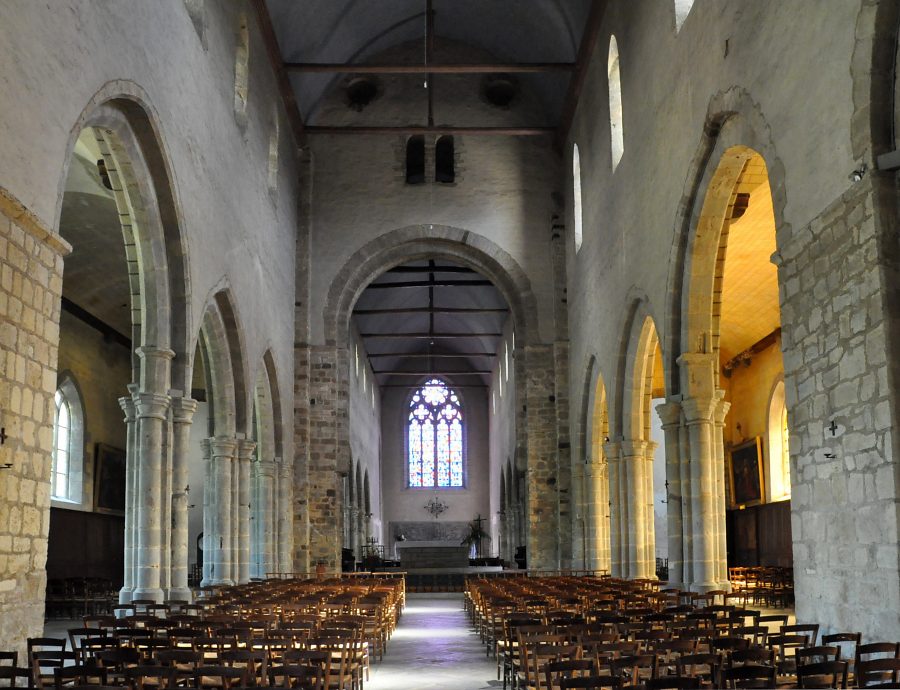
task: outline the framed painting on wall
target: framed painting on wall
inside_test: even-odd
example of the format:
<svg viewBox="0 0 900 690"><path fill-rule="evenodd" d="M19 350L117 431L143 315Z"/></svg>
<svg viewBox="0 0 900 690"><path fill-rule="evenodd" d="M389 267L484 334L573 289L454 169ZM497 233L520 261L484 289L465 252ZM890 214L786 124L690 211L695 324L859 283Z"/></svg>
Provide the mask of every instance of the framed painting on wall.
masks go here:
<svg viewBox="0 0 900 690"><path fill-rule="evenodd" d="M98 512L125 515L126 464L126 451L97 442L95 453L94 482L94 509Z"/></svg>
<svg viewBox="0 0 900 690"><path fill-rule="evenodd" d="M732 504L736 506L761 503L764 485L763 474L763 467L760 436L734 447L730 450L731 471L730 475Z"/></svg>

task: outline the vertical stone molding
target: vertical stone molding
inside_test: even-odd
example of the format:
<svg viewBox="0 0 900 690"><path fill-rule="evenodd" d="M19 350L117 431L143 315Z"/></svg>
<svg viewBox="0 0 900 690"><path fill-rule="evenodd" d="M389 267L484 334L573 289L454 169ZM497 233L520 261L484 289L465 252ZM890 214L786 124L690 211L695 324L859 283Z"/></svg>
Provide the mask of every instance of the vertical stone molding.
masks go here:
<svg viewBox="0 0 900 690"><path fill-rule="evenodd" d="M682 510L683 505L681 471L682 458L681 451L682 415L680 401L670 399L666 402L656 406L656 410L661 420L664 436L666 464L667 498L668 563L669 571L669 587L681 588L684 582L683 568L684 554L683 530L684 526Z"/></svg>
<svg viewBox="0 0 900 690"><path fill-rule="evenodd" d="M251 528L250 522L251 500L251 462L257 443L251 440L239 440L237 447L237 465L238 487L236 498L238 505L237 516L238 520L236 532L237 536L237 546L236 555L238 583L243 584L249 582L250 576L250 550Z"/></svg>
<svg viewBox="0 0 900 690"><path fill-rule="evenodd" d="M652 455L655 444L641 440L627 440L622 443L622 469L625 476L625 507L626 519L624 539L628 578L655 578L655 532L652 517L653 502L652 483Z"/></svg>
<svg viewBox="0 0 900 690"><path fill-rule="evenodd" d="M270 459L261 458L257 464L258 477L259 523L258 527L260 562L260 577L266 577L275 571L276 565L274 556L275 528L273 519L274 515L275 491L275 462Z"/></svg>
<svg viewBox="0 0 900 690"><path fill-rule="evenodd" d="M572 464L570 471L570 493L572 545L571 550L571 566L576 569L588 568L587 552L588 528L586 514L584 483L584 462L577 462Z"/></svg>
<svg viewBox="0 0 900 690"><path fill-rule="evenodd" d="M280 508L278 516L279 530L279 540L277 546L277 568L279 572L286 573L294 572L293 553L294 549L293 502L293 469L291 464L285 459L276 458L276 467L279 474L279 482L278 489L280 497Z"/></svg>
<svg viewBox="0 0 900 690"><path fill-rule="evenodd" d="M719 512L724 510L724 503L717 501L717 487L716 450L714 413L719 402L716 397L690 398L683 400L682 404L690 440L690 490L689 499L692 505L692 519L690 527L692 535L692 581L686 582L692 591L705 592L719 587L718 576L720 571L718 530Z"/></svg>
<svg viewBox="0 0 900 690"><path fill-rule="evenodd" d="M211 526L210 537L208 541L209 551L203 555L210 560L209 585L235 585L232 575L233 571L232 515L233 467L237 443L235 439L224 437L209 438L212 493L210 497Z"/></svg>
<svg viewBox="0 0 900 690"><path fill-rule="evenodd" d="M171 584L167 599L191 601L191 593L188 583L189 546L188 541L188 511L189 497L188 474L188 457L190 450L190 433L193 417L198 405L197 401L189 398L176 397L171 400L173 435L172 512ZM202 487L195 487L196 492Z"/></svg>
<svg viewBox="0 0 900 690"><path fill-rule="evenodd" d="M163 598L161 570L162 560L162 485L164 436L167 432L168 412L171 398L167 395L149 392L137 392L134 397L138 429L138 454L139 462L135 502L137 519L135 553L134 557L135 577L132 599L150 599L161 602ZM159 364L164 358L167 363L175 355L170 351L150 350L138 348L143 370L145 362L155 364L149 369L157 374L161 371Z"/></svg>
<svg viewBox="0 0 900 690"><path fill-rule="evenodd" d="M119 603L124 604L131 602L135 582L134 573L134 559L136 515L135 497L138 472L137 447L137 416L133 397L137 391L137 385L133 384L128 387L130 395L119 398L118 402L123 411L126 428L126 473L125 504L124 559L123 585L119 594Z"/></svg>
<svg viewBox="0 0 900 690"><path fill-rule="evenodd" d="M626 511L625 506L624 480L622 464L622 448L620 442L609 442L604 445L604 449L608 464L609 486L609 496L607 504L609 509L610 521L610 569L612 577L627 577L627 572L625 522Z"/></svg>
<svg viewBox="0 0 900 690"><path fill-rule="evenodd" d="M212 459L211 439L201 439L200 444L204 470L203 501L203 511L202 515L203 529L202 547L203 553L203 561L201 586L210 586L212 582L212 544L214 519L213 510L215 498L215 491Z"/></svg>
<svg viewBox="0 0 900 690"><path fill-rule="evenodd" d="M725 417L731 405L723 399L725 394L725 390L718 390L717 395L718 401L714 413L714 425L716 488L715 507L717 523L717 553L716 557L718 589L730 590L730 585L728 573L727 552L726 509L724 439Z"/></svg>
<svg viewBox="0 0 900 690"><path fill-rule="evenodd" d="M611 572L610 553L610 529L609 494L610 490L607 461L588 463L585 467L585 518L587 523L588 568L596 570Z"/></svg>

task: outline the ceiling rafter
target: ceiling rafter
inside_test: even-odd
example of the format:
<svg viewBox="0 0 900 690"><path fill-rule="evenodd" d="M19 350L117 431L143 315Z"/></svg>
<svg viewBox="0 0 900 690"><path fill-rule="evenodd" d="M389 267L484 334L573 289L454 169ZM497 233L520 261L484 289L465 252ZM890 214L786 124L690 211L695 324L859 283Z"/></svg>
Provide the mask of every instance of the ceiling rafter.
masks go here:
<svg viewBox="0 0 900 690"><path fill-rule="evenodd" d="M600 31L608 0L592 0L590 13L583 34L569 88L564 104L557 134L557 149L562 150L568 138L582 90L587 76L587 71Z"/></svg>
<svg viewBox="0 0 900 690"><path fill-rule="evenodd" d="M318 63L292 62L283 64L287 72L310 73L357 74L495 74L571 73L576 69L576 63L563 62L557 63L548 62L482 63L447 63L415 64L361 63Z"/></svg>

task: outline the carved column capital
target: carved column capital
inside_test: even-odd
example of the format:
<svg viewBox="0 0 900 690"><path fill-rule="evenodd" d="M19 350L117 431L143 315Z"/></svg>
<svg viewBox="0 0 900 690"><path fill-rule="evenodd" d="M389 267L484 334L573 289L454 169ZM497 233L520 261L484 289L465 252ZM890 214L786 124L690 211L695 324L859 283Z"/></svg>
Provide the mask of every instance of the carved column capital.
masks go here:
<svg viewBox="0 0 900 690"><path fill-rule="evenodd" d="M172 399L167 395L148 392L140 392L133 395L133 400L137 413L137 418L153 418L162 420L166 420L169 407Z"/></svg>
<svg viewBox="0 0 900 690"><path fill-rule="evenodd" d="M724 400L725 391L720 389L717 393L718 399L714 414L714 420L717 427L724 427L724 420L731 406L731 403Z"/></svg>
<svg viewBox="0 0 900 690"><path fill-rule="evenodd" d="M622 454L623 458L645 457L647 452L647 447L649 442L638 439L629 439L621 442Z"/></svg>
<svg viewBox="0 0 900 690"><path fill-rule="evenodd" d="M250 461L257 446L257 442L252 440L242 439L237 441L237 456L240 461Z"/></svg>
<svg viewBox="0 0 900 690"><path fill-rule="evenodd" d="M226 437L213 437L208 440L210 452L212 458L226 458L230 459L234 457L237 446L237 439Z"/></svg>
<svg viewBox="0 0 900 690"><path fill-rule="evenodd" d="M663 429L681 424L682 406L680 401L671 401L667 401L656 406L656 410L661 420Z"/></svg>
<svg viewBox="0 0 900 690"><path fill-rule="evenodd" d="M136 418L136 409L134 401L131 396L123 396L118 398L118 402L125 415L125 424L134 422Z"/></svg>
<svg viewBox="0 0 900 690"><path fill-rule="evenodd" d="M720 401L716 396L705 396L703 397L693 397L685 399L682 403L682 408L685 415L686 423L689 425L700 423L712 423L716 409Z"/></svg>
<svg viewBox="0 0 900 690"><path fill-rule="evenodd" d="M194 415L198 407L199 402L190 398L178 397L173 397L171 400L171 407L173 414L173 423L178 424L191 424Z"/></svg>

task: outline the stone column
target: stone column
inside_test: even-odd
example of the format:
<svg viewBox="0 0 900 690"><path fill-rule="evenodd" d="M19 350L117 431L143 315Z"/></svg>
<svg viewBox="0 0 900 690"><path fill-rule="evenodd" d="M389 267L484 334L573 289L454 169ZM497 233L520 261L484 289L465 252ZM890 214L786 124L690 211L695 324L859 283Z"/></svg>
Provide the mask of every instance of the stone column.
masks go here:
<svg viewBox="0 0 900 690"><path fill-rule="evenodd" d="M210 462L212 478L211 484L212 490L208 507L211 513L211 533L208 542L210 551L204 556L210 560L210 585L234 585L233 574L232 516L233 466L237 443L235 439L224 437L214 437L209 440L211 458Z"/></svg>
<svg viewBox="0 0 900 690"><path fill-rule="evenodd" d="M605 454L607 458L609 479L609 495L608 504L610 519L610 566L612 577L628 577L626 547L626 524L627 508L624 489L625 481L621 454L622 450L620 442L610 442L605 444Z"/></svg>
<svg viewBox="0 0 900 690"><path fill-rule="evenodd" d="M278 522L279 539L276 549L277 553L278 571L286 573L294 572L293 553L294 549L293 530L293 468L289 460L276 458L276 467L279 474L279 484L278 489L280 498L279 502L280 508L277 518Z"/></svg>
<svg viewBox="0 0 900 690"><path fill-rule="evenodd" d="M647 536L643 546L643 552L644 560L642 568L646 574L641 577L656 579L656 565L655 546L656 542L655 525L655 501L653 472L656 452L659 444L653 441L646 441L645 453L645 460L642 477L643 483L642 507L644 511L647 528Z"/></svg>
<svg viewBox="0 0 900 690"><path fill-rule="evenodd" d="M584 475L585 467L583 462L575 462L571 467L570 483L571 501L571 532L572 536L571 555L571 567L575 569L584 569L588 568L588 531L584 493Z"/></svg>
<svg viewBox="0 0 900 690"><path fill-rule="evenodd" d="M236 497L238 502L237 551L236 558L238 583L242 584L250 581L250 533L251 525L250 520L251 498L251 460L257 445L255 441L249 440L240 440L237 447L238 475L238 490Z"/></svg>
<svg viewBox="0 0 900 690"><path fill-rule="evenodd" d="M261 562L261 570L260 577L264 578L276 570L277 566L274 557L274 536L273 511L275 498L274 489L275 461L262 458L259 462L259 497L260 509L259 513L260 521L259 530Z"/></svg>
<svg viewBox="0 0 900 690"><path fill-rule="evenodd" d="M718 401L714 414L715 467L716 479L716 495L714 508L717 516L717 571L718 589L724 589L730 591L730 585L728 573L725 498L724 421L731 404L723 400L725 391L719 390L717 394Z"/></svg>
<svg viewBox="0 0 900 690"><path fill-rule="evenodd" d="M214 516L213 512L215 503L214 473L212 460L211 439L202 439L200 443L204 470L202 523L203 527L202 540L203 560L201 586L211 586L213 581L213 563L212 558L213 546Z"/></svg>
<svg viewBox="0 0 900 690"><path fill-rule="evenodd" d="M610 571L610 488L608 476L608 466L605 459L590 463L585 468L585 507L584 514L587 524L588 565L590 569Z"/></svg>
<svg viewBox="0 0 900 690"><path fill-rule="evenodd" d="M692 521L690 527L693 539L691 558L693 562L693 579L690 586L693 591L703 592L718 588L718 516L716 508L716 481L714 427L714 412L719 400L713 398L691 398L683 400L682 405L690 438L691 458L691 480L690 501L692 505Z"/></svg>
<svg viewBox="0 0 900 690"><path fill-rule="evenodd" d="M137 509L136 548L134 556L135 578L132 599L149 599L161 602L164 596L161 588L162 500L162 466L163 436L165 432L170 401L169 396L150 392L140 392L135 395L134 401L137 412L139 463L135 501Z"/></svg>
<svg viewBox="0 0 900 690"><path fill-rule="evenodd" d="M627 572L629 578L651 578L655 576L655 569L649 565L648 554L655 553L654 532L652 519L648 519L648 502L650 515L652 516L652 463L649 467L649 478L647 456L650 442L639 440L629 440L622 443L622 466L624 476L626 513L625 534Z"/></svg>
<svg viewBox="0 0 900 690"><path fill-rule="evenodd" d="M665 403L655 406L661 420L665 438L666 479L668 483L667 496L667 518L669 562L669 587L681 588L684 582L683 569L684 554L682 534L683 528L682 513L681 450L681 438L682 418L680 401L669 400Z"/></svg>
<svg viewBox="0 0 900 690"><path fill-rule="evenodd" d="M125 415L126 431L126 470L125 509L124 564L123 585L119 595L119 603L125 604L131 602L134 585L134 562L136 515L137 510L135 502L136 486L138 474L136 411L133 397L137 390L137 385L133 384L128 386L129 396L120 397L118 401Z"/></svg>
<svg viewBox="0 0 900 690"><path fill-rule="evenodd" d="M174 398L172 401L173 445L172 523L171 584L168 594L169 599L190 601L191 593L188 583L189 548L188 539L188 505L189 501L188 472L189 438L193 416L198 406L197 401L187 398Z"/></svg>

